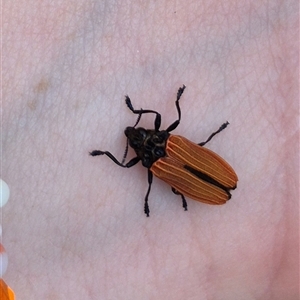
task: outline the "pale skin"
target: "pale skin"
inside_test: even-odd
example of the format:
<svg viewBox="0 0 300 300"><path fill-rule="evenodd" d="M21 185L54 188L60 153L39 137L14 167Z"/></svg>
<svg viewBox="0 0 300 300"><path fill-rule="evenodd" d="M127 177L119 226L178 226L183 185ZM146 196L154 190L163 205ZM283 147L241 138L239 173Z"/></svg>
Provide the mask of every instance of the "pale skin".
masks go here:
<svg viewBox="0 0 300 300"><path fill-rule="evenodd" d="M288 0L283 2L254 0L234 2L206 1L159 1L144 5L143 1L103 2L9 1L3 4L3 164L1 177L10 185L11 199L2 211L3 243L9 255L9 264L5 279L20 299L216 299L224 300L247 299L295 299L299 296L298 201L298 68L297 1ZM173 194L170 187L155 177L149 198L150 218L143 213L144 198L147 188L147 171L140 164L130 169L120 168L106 157L87 155L93 149L108 150L121 160L126 142L123 132L126 126L132 126L137 118L124 105L124 95L128 93L135 108L155 109L162 114L162 130L177 119L175 104L177 89L184 83L187 87L180 101L182 113L181 123L173 133L183 135L195 142L202 142L226 120L231 125L212 139L206 146L220 155L233 166L239 177L238 186L229 202L222 206L210 206L187 199L188 211L183 210L180 197ZM144 116L140 126L153 127L154 116ZM128 159L134 155L130 150Z"/></svg>

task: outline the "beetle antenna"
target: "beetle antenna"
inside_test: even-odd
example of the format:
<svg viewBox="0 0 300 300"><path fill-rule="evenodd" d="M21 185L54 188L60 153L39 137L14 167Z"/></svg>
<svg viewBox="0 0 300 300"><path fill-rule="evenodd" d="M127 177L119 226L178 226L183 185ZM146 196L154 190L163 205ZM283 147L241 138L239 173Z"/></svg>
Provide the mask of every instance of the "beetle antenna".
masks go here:
<svg viewBox="0 0 300 300"><path fill-rule="evenodd" d="M127 140L126 145L123 157L121 164L124 165L127 155L128 151L128 137Z"/></svg>
<svg viewBox="0 0 300 300"><path fill-rule="evenodd" d="M122 163L121 161L122 165L124 164L128 153L128 137L127 140L126 145L122 161ZM132 127L134 128L136 127L140 120L142 115L142 109L139 111L141 111L138 116L137 120L134 126Z"/></svg>
<svg viewBox="0 0 300 300"><path fill-rule="evenodd" d="M141 107L140 112L138 116L137 120L134 126L132 127L135 128L139 122L141 118L143 109Z"/></svg>

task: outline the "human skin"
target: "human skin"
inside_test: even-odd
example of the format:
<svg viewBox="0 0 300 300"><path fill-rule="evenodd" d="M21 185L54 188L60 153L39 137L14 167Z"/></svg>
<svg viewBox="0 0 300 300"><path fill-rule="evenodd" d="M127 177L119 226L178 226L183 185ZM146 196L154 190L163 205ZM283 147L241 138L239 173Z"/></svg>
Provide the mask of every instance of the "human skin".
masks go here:
<svg viewBox="0 0 300 300"><path fill-rule="evenodd" d="M3 242L9 256L9 264L5 279L20 299L179 299L248 300L252 299L295 300L299 298L298 177L298 18L297 1L214 1L160 1L145 3L141 1L8 1L3 4L3 109L2 140L3 148L2 177L11 188L11 199L3 210ZM211 206L188 199L188 212L183 211L180 197L173 194L168 186L155 177L149 200L150 218L143 213L144 198L147 188L147 171L140 165L127 169L120 168L106 157L92 157L87 154L94 149L108 150L121 160L126 142L124 128L135 124L136 118L124 105L124 94L129 95L135 107L158 110L162 115L162 130L178 118L175 107L176 91L184 83L187 87L181 99L182 121L173 134L180 134L196 142L202 142L226 120L231 125L206 145L231 164L239 176L238 186L229 202L222 206ZM139 124L148 128L153 126L154 116L144 116Z"/></svg>

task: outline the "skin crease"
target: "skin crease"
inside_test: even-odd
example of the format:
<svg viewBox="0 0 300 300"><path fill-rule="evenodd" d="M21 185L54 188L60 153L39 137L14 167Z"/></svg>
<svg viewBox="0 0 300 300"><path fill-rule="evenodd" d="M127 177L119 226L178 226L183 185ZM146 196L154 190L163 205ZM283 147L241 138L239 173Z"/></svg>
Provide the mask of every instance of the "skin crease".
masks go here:
<svg viewBox="0 0 300 300"><path fill-rule="evenodd" d="M248 300L252 299L293 300L299 298L298 183L298 144L298 16L297 1L253 1L174 1L139 2L123 1L8 1L3 3L3 148L2 177L10 187L12 197L2 212L3 242L9 256L9 266L4 278L20 299L181 299ZM226 120L231 125L206 145L231 164L239 176L238 188L232 192L232 199L224 206L209 206L188 199L188 212L184 212L180 198L172 193L170 187L155 177L149 200L150 219L143 214L143 201L147 188L147 172L140 164L130 169L121 169L106 157L90 157L87 152L95 149L108 150L121 160L126 142L123 132L126 126L132 126L137 118L124 105L124 94L129 95L135 108L156 109L162 114L162 130L177 118L175 103L177 90L184 83L187 87L181 99L182 119L180 125L173 133L182 135L195 142L202 142ZM144 116L140 125L149 128L153 126L154 116Z"/></svg>

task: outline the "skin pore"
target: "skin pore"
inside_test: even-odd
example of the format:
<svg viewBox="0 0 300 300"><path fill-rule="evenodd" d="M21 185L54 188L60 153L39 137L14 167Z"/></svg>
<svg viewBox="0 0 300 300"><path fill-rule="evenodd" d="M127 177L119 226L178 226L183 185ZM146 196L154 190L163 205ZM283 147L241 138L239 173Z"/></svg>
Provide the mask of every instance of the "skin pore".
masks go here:
<svg viewBox="0 0 300 300"><path fill-rule="evenodd" d="M297 1L162 1L151 2L137 1L17 1L3 3L2 135L3 147L2 178L10 185L11 199L2 211L3 243L9 256L9 264L5 279L20 299L212 299L216 300L297 299L299 278L298 153L298 24ZM178 117L174 106L177 90L183 83L187 87L180 101L182 116L181 123L174 132L198 143L203 141L225 121L231 124L206 145L229 162L239 176L237 189L232 192L232 199L225 206L210 206L187 199L188 211L183 210L180 197L173 194L168 186L155 177L149 198L150 218L146 218L143 211L144 199L147 188L147 170L139 164L131 169L121 169L105 157L91 157L88 152L94 149L108 150L121 160L126 142L123 129L134 124L137 118L125 106L124 96L128 94L135 107L160 111L163 130ZM153 128L154 117L144 116L139 124L146 128Z"/></svg>

